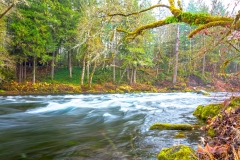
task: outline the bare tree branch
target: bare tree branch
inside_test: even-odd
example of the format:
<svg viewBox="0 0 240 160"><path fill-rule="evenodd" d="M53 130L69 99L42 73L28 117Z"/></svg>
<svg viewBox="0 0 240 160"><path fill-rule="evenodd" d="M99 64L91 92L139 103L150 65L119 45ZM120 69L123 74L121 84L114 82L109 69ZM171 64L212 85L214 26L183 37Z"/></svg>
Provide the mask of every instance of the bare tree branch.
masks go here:
<svg viewBox="0 0 240 160"><path fill-rule="evenodd" d="M0 19L10 11L14 6L15 5L13 1L13 3L0 15Z"/></svg>
<svg viewBox="0 0 240 160"><path fill-rule="evenodd" d="M154 5L150 7L140 11L127 14L122 13L118 13L110 14L109 12L108 16L124 16L125 17L133 15L137 15L144 12L151 10L158 7L162 7L170 9L170 7L166 5L162 4L158 4Z"/></svg>

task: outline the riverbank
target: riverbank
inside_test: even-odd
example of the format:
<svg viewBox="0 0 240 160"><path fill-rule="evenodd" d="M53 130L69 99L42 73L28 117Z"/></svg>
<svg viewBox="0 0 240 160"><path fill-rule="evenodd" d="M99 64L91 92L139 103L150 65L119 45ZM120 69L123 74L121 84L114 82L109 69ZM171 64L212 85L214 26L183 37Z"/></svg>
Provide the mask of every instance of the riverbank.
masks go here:
<svg viewBox="0 0 240 160"><path fill-rule="evenodd" d="M111 83L95 84L91 86L85 85L84 86L69 84L65 84L53 82L51 83L44 82L34 83L28 82L20 83L13 81L5 83L1 85L0 95L18 95L41 94L89 94L89 93L93 94L116 93L155 93L178 92L198 92L202 90L209 92L239 92L240 88L227 88L223 90L222 88L206 85L208 86L190 86L185 83L179 83L174 86L168 85L160 85L142 84L138 83L131 85L127 84L123 84L119 85Z"/></svg>

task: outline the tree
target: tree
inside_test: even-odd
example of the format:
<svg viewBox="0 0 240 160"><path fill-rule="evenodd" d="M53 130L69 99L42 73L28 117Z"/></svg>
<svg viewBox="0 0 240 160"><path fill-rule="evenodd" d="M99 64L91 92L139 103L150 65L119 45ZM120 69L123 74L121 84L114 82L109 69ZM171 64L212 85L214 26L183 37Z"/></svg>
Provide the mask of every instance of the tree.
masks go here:
<svg viewBox="0 0 240 160"><path fill-rule="evenodd" d="M52 7L51 12L55 17L55 18L58 23L54 25L54 27L52 30L52 34L54 41L56 45L55 51L53 52L52 69L51 73L52 77L52 79L54 78L54 74L55 58L56 55L60 49L66 51L68 55L68 64L70 76L71 79L72 77L72 65L71 61L72 57L72 52L71 48L75 46L76 42L77 28L78 23L80 14L78 10L79 5L80 4L76 5L76 1L65 1L57 0L59 1L55 1L51 7Z"/></svg>
<svg viewBox="0 0 240 160"><path fill-rule="evenodd" d="M7 43L6 43L8 38L7 35L7 30L6 26L5 17L4 17L0 19L0 82L1 82L7 78L9 78L12 76L9 76L15 68L15 66L14 61L12 56L10 56L7 50ZM2 11L2 6L0 3L0 11Z"/></svg>
<svg viewBox="0 0 240 160"><path fill-rule="evenodd" d="M179 32L180 29L179 24L177 24L176 39L175 54L175 61L174 65L173 78L173 85L175 85L177 81L177 77L178 67L178 60L179 46L179 38L180 30Z"/></svg>
<svg viewBox="0 0 240 160"><path fill-rule="evenodd" d="M9 31L12 35L12 47L14 48L13 52L18 55L18 61L20 65L19 78L21 83L22 62L28 57L32 59L33 66L32 75L33 75L32 80L34 84L36 80L36 62L38 58L42 59L43 61L50 58L46 54L52 43L50 42L51 38L49 31L50 26L49 26L48 22L47 14L49 14L48 6L46 5L45 1L29 1L27 5L23 4L19 5L18 12L13 14L10 18L10 24Z"/></svg>
<svg viewBox="0 0 240 160"><path fill-rule="evenodd" d="M108 37L108 33L106 28L108 24L101 18L101 14L97 14L99 13L99 7L98 9L97 4L94 0L90 1L88 1L92 3L86 3L86 4L82 6L83 11L81 13L80 22L78 25L78 44L73 48L78 48L79 52L77 56L80 61L81 59L82 71L80 78L80 86L84 85L84 78L86 74L85 74L87 71L87 82L91 87L92 83L92 78L94 74L96 68L98 64L99 59L106 53L106 48L108 47L103 44L104 40L104 37ZM91 70L93 71L90 73L90 68L92 64L93 65ZM101 6L100 3L99 6Z"/></svg>

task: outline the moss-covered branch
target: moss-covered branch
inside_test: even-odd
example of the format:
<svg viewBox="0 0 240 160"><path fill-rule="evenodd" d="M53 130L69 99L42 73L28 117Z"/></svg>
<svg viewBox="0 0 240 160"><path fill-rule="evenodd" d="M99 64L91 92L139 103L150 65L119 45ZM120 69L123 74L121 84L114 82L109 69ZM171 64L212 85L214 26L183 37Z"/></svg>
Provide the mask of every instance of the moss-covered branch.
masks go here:
<svg viewBox="0 0 240 160"><path fill-rule="evenodd" d="M220 26L225 27L229 25L230 23L231 25L231 21L213 21L215 22L211 22L204 25L202 25L196 29L191 32L188 36L190 38L191 38L202 30L212 27L216 26Z"/></svg>
<svg viewBox="0 0 240 160"><path fill-rule="evenodd" d="M148 29L150 29L165 25L167 24L166 21L167 20L162 20L158 21L151 23L148 24L140 27L136 29L136 30L132 32L128 32L120 28L117 28L117 31L122 32L127 34L127 37L134 38L139 35L144 31Z"/></svg>
<svg viewBox="0 0 240 160"><path fill-rule="evenodd" d="M213 16L209 14L198 13L194 13L186 12L182 11L181 4L180 0L178 0L178 4L179 8L175 7L174 2L174 0L169 0L170 6L163 5L161 4L155 5L141 11L128 14L120 14L122 13L116 14L110 14L110 16L120 15L121 16L129 16L147 11L157 7L165 7L169 9L173 15L173 16L167 18L163 20L161 20L144 25L137 28L134 31L130 32L124 30L118 27L118 31L123 32L127 34L126 36L132 38L134 38L139 35L145 30L156 28L162 26L173 23L177 23L182 22L191 25L198 25L200 26L189 34L189 38L191 38L202 30L207 28L219 26L224 27L228 26L235 30L236 30L240 31L240 10L239 12L235 18L218 16Z"/></svg>

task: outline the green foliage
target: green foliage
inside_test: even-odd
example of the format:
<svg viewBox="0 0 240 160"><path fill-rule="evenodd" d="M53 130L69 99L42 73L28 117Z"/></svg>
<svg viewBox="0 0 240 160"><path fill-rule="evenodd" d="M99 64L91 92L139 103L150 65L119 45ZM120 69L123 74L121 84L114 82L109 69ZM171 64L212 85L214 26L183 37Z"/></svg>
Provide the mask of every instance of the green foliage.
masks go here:
<svg viewBox="0 0 240 160"><path fill-rule="evenodd" d="M166 75L162 72L160 72L158 76L160 80L164 80L166 77Z"/></svg>
<svg viewBox="0 0 240 160"><path fill-rule="evenodd" d="M81 68L79 67L73 67L73 69L72 78L71 78L68 76L65 75L69 75L69 69L66 67L60 67L62 68L58 68L55 70L54 81L58 83L67 84L79 85L80 84L80 80ZM50 77L46 80L48 83L52 83L53 82Z"/></svg>

